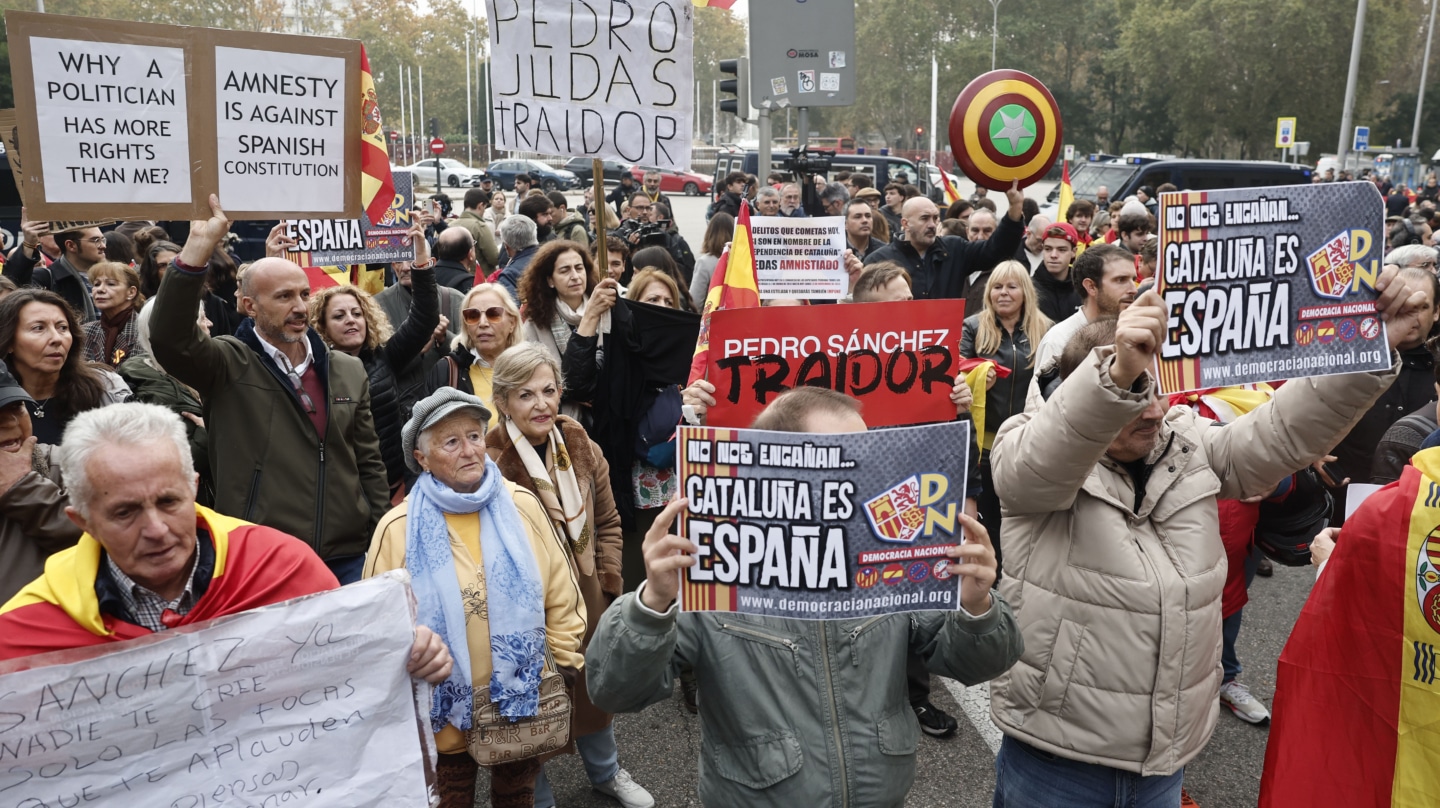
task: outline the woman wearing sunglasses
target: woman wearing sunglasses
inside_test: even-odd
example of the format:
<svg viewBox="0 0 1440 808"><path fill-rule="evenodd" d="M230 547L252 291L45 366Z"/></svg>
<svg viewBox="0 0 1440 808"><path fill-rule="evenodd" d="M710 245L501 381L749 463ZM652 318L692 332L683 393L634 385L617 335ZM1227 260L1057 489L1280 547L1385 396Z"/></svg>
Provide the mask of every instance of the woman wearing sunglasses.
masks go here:
<svg viewBox="0 0 1440 808"><path fill-rule="evenodd" d="M392 496L397 492L406 475L406 465L401 443L401 429L406 419L400 406L402 391L398 379L413 358L426 349L437 330L440 318L437 285L422 226L417 221L409 232L416 251L416 260L412 267L412 291L411 306L404 321L395 329L374 298L364 290L348 285L318 289L309 299L309 322L328 347L360 358L369 378L371 408Z"/></svg>
<svg viewBox="0 0 1440 808"><path fill-rule="evenodd" d="M426 378L422 398L443 387L452 387L480 398L487 408L493 408L493 363L504 351L520 342L520 314L508 291L498 284L485 283L475 286L467 293L462 303L462 330L452 343L452 353L431 368Z"/></svg>

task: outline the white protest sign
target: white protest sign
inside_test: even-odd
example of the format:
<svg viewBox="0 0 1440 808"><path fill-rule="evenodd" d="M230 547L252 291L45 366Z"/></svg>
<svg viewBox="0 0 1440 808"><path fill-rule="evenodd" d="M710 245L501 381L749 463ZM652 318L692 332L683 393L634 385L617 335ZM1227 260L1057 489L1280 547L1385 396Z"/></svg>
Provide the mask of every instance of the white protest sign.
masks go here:
<svg viewBox="0 0 1440 808"><path fill-rule="evenodd" d="M302 804L310 808L382 805L392 808L424 808L429 805L416 703L406 665L414 634L404 576L376 578L319 595L115 646L113 651L83 661L55 664L0 676L0 805L30 807L61 806L201 808Z"/></svg>
<svg viewBox="0 0 1440 808"><path fill-rule="evenodd" d="M815 298L839 300L848 293L849 282L844 263L846 244L843 217L822 217L799 219L784 217L754 217L750 219L759 295L761 299L790 298Z"/></svg>
<svg viewBox="0 0 1440 808"><path fill-rule="evenodd" d="M221 200L245 200L245 208L335 213L344 210L345 170L345 119L343 107L349 97L344 58L217 46L215 56L219 190ZM302 177L304 182L276 182Z"/></svg>
<svg viewBox="0 0 1440 808"><path fill-rule="evenodd" d="M558 155L620 160L643 165L690 170L693 105L693 7L690 0L635 0L595 4L569 0L486 0L491 54L493 113L500 148Z"/></svg>
<svg viewBox="0 0 1440 808"><path fill-rule="evenodd" d="M48 200L59 203L188 203L192 197L185 51L181 48L35 37L31 40L36 114L41 135L37 142Z"/></svg>

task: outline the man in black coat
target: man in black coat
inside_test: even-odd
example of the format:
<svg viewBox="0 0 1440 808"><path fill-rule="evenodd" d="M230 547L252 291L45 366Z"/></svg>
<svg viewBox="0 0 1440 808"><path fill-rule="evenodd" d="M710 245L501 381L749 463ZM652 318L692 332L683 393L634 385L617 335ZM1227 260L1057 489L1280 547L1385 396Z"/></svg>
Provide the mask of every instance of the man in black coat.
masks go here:
<svg viewBox="0 0 1440 808"><path fill-rule="evenodd" d="M938 236L940 213L936 205L925 197L913 197L905 201L902 209L901 224L904 238L871 253L864 262L867 266L880 261L893 261L906 268L911 276L914 299L964 298L969 288L969 278L972 273L985 273L1012 256L1021 243L1024 229L1021 224L1024 196L1015 183L1005 194L1010 204L1007 213L1001 220L993 236L982 241L967 242L956 236Z"/></svg>

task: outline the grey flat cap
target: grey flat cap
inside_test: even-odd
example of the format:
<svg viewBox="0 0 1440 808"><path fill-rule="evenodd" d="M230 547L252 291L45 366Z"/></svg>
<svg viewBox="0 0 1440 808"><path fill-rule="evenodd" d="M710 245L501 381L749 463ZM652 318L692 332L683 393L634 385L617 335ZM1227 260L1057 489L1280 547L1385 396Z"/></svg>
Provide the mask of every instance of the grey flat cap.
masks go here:
<svg viewBox="0 0 1440 808"><path fill-rule="evenodd" d="M407 467L417 474L423 471L414 456L418 435L450 415L463 410L473 410L487 425L492 419L491 412L478 397L450 387L442 387L427 397L417 402L413 409L411 418L402 428L402 449Z"/></svg>

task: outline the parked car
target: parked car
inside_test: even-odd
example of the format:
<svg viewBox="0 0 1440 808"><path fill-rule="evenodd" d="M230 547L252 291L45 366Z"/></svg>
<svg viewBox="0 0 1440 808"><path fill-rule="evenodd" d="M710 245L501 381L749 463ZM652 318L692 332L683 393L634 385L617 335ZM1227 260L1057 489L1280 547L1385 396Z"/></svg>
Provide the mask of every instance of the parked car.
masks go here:
<svg viewBox="0 0 1440 808"><path fill-rule="evenodd" d="M638 184L642 183L644 174L653 171L658 171L661 175L661 191L667 193L682 193L687 196L697 196L703 194L709 194L712 188L712 179L708 176L691 171L677 171L670 169L656 169L634 166L631 170L632 175Z"/></svg>
<svg viewBox="0 0 1440 808"><path fill-rule="evenodd" d="M578 187L579 183L575 174L567 169L555 169L536 160L511 159L492 162L487 170L492 179L505 190L514 190L514 179L518 174L527 173L536 181L543 190L566 190Z"/></svg>
<svg viewBox="0 0 1440 808"><path fill-rule="evenodd" d="M478 186L485 175L484 169L471 168L460 161L448 158L430 158L402 168L413 173L422 182L432 182L436 176L438 162L440 179L443 184L450 187L459 187L463 186L474 187Z"/></svg>
<svg viewBox="0 0 1440 808"><path fill-rule="evenodd" d="M581 186L593 183L593 162L591 158L573 157L566 162L564 168L574 174ZM632 173L633 165L619 161L605 160L603 164L603 178L606 183L618 183L621 177Z"/></svg>

